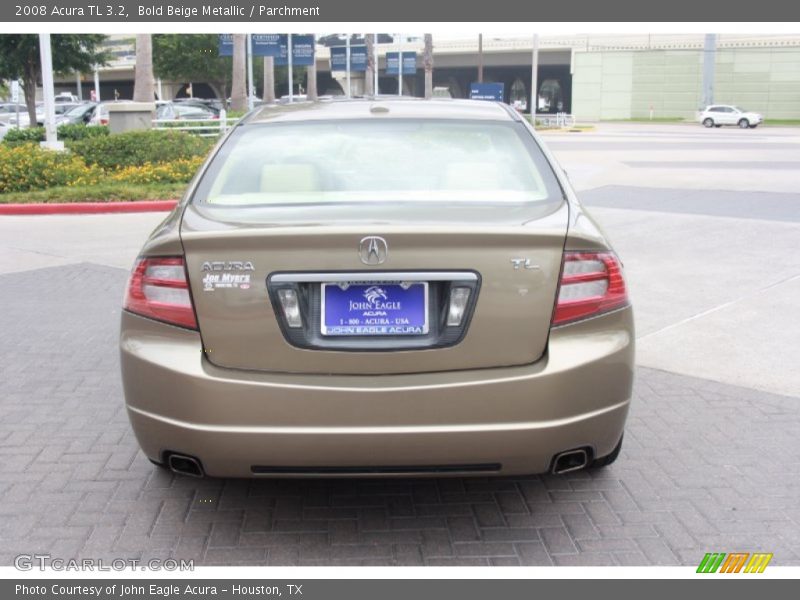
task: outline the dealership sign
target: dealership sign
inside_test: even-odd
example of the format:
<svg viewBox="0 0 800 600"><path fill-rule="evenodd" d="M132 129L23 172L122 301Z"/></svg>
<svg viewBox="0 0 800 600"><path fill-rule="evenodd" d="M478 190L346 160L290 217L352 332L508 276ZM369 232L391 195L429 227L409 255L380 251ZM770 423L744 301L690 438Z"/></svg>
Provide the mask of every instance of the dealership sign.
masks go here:
<svg viewBox="0 0 800 600"><path fill-rule="evenodd" d="M363 45L350 46L350 72L365 72L367 68L367 47ZM347 46L336 46L330 48L331 57L330 60L332 71L347 71Z"/></svg>
<svg viewBox="0 0 800 600"><path fill-rule="evenodd" d="M502 102L504 94L504 83L476 83L474 82L470 84L470 91L469 95L470 99Z"/></svg>
<svg viewBox="0 0 800 600"><path fill-rule="evenodd" d="M288 65L288 34L252 34L252 56L274 57L276 66L283 66ZM313 64L314 58L314 35L292 35L292 61L294 66L309 66ZM233 56L233 34L219 34L219 56Z"/></svg>
<svg viewBox="0 0 800 600"><path fill-rule="evenodd" d="M414 75L416 72L416 52L403 52L402 57L403 68L402 75ZM386 57L386 75L399 75L399 52L387 52Z"/></svg>

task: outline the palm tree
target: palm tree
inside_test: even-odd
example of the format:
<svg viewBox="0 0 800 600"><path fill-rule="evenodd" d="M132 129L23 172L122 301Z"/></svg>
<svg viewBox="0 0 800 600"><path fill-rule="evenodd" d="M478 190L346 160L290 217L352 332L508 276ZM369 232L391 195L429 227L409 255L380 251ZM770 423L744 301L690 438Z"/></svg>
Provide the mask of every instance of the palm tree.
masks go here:
<svg viewBox="0 0 800 600"><path fill-rule="evenodd" d="M377 67L375 52L375 34L367 34L365 38L367 57L367 68L365 74L365 95L369 96L373 96L376 92L374 88L374 74Z"/></svg>
<svg viewBox="0 0 800 600"><path fill-rule="evenodd" d="M152 39L150 34L137 34L135 50L136 54L135 75L133 98L134 102L141 102L152 103L154 100L154 81L152 55Z"/></svg>
<svg viewBox="0 0 800 600"><path fill-rule="evenodd" d="M312 56L312 62L307 68L307 89L306 91L307 99L311 101L316 101L318 97L317 90L317 79L316 60L315 56ZM315 36L312 36L312 48L315 43Z"/></svg>
<svg viewBox="0 0 800 600"><path fill-rule="evenodd" d="M263 100L270 103L275 101L275 85L274 62L274 57L268 56L264 58L263 96Z"/></svg>
<svg viewBox="0 0 800 600"><path fill-rule="evenodd" d="M431 99L433 91L433 53L432 34L424 34L424 43L423 64L425 72L425 99Z"/></svg>
<svg viewBox="0 0 800 600"><path fill-rule="evenodd" d="M244 111L247 109L246 74L246 48L247 38L246 34L233 34L233 61L232 81L231 104L231 110L238 111Z"/></svg>

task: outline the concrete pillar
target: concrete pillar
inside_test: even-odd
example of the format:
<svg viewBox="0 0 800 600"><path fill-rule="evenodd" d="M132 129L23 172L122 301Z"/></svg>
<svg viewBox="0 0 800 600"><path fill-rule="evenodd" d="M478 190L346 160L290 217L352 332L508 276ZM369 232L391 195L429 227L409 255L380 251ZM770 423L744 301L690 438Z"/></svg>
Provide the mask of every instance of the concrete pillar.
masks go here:
<svg viewBox="0 0 800 600"><path fill-rule="evenodd" d="M716 50L716 34L706 34L704 43L703 66L703 108L714 103L714 84L715 72Z"/></svg>

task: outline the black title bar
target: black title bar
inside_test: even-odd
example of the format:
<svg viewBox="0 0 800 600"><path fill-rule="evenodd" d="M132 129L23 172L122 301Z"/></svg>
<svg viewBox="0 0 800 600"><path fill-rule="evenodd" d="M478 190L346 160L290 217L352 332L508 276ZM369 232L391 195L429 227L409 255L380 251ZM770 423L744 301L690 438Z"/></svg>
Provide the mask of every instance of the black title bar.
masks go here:
<svg viewBox="0 0 800 600"><path fill-rule="evenodd" d="M423 22L442 23L465 22L713 22L788 22L800 20L800 3L783 0L760 0L755 4L738 0L698 2L694 0L645 1L639 0L571 0L567 2L553 2L526 0L371 0L199 0L149 0L46 0L17 2L4 0L0 5L0 23L40 22L208 22L312 23L317 22Z"/></svg>

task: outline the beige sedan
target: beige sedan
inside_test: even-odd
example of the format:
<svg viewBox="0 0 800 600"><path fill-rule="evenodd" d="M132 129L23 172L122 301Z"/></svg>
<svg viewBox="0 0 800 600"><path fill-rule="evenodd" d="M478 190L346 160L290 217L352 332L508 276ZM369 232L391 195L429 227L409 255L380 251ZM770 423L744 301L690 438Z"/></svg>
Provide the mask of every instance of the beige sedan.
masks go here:
<svg viewBox="0 0 800 600"><path fill-rule="evenodd" d="M495 102L378 98L264 106L250 113L220 142L173 213L151 234L132 270L125 297L120 340L122 372L128 414L142 450L154 463L185 475L238 477L502 475L568 471L609 465L619 454L631 393L634 357L633 318L619 257L575 197L561 169L523 116Z"/></svg>

